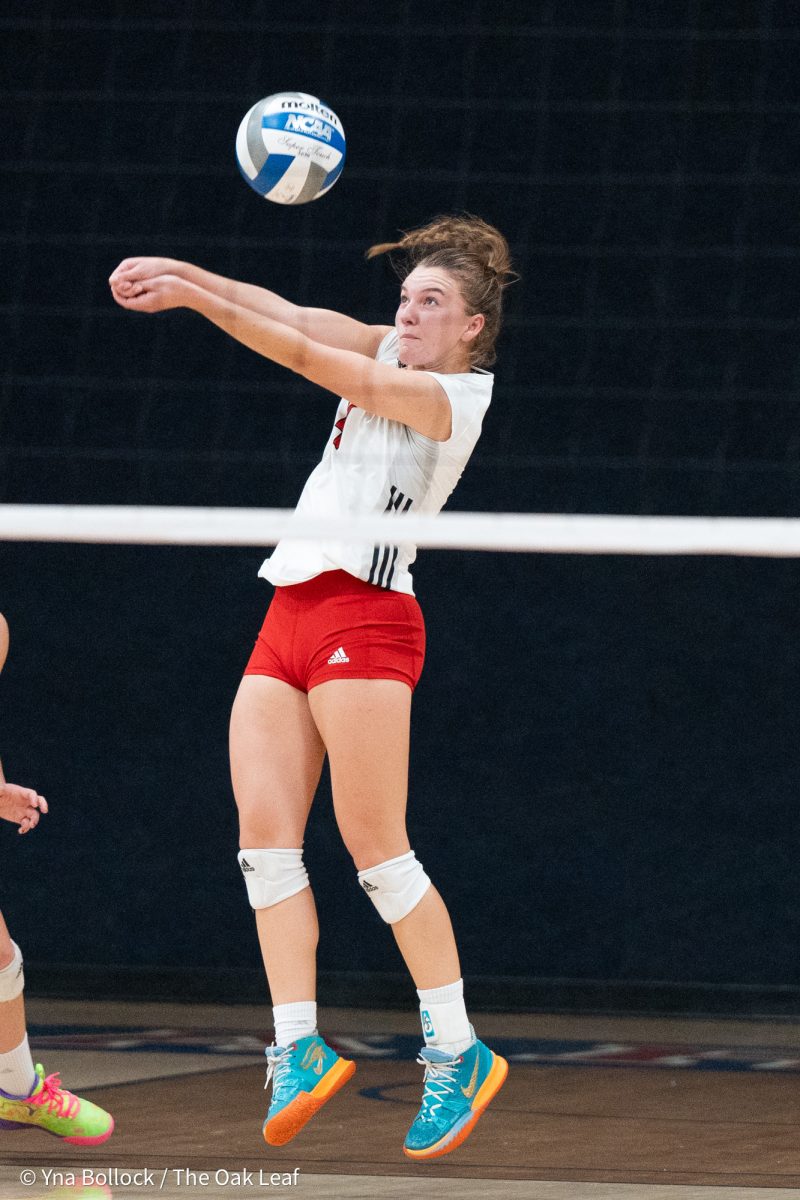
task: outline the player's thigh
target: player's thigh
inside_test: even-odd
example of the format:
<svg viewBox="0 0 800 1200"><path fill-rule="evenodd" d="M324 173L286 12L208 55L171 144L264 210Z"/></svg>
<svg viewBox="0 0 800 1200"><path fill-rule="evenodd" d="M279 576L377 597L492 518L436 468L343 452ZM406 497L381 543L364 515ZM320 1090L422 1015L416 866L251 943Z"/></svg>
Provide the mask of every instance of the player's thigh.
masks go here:
<svg viewBox="0 0 800 1200"><path fill-rule="evenodd" d="M296 847L300 845L308 815L319 780L325 753L323 743L310 712L308 696L281 680L263 675L246 675L241 682L232 710L230 729L231 776L240 819L240 844L244 847Z"/></svg>
<svg viewBox="0 0 800 1200"><path fill-rule="evenodd" d="M411 692L407 685L397 680L368 679L364 680L344 679L320 684L309 692L310 709L328 752L335 814L342 837L359 870L405 853L409 849L405 821L407 804Z"/></svg>

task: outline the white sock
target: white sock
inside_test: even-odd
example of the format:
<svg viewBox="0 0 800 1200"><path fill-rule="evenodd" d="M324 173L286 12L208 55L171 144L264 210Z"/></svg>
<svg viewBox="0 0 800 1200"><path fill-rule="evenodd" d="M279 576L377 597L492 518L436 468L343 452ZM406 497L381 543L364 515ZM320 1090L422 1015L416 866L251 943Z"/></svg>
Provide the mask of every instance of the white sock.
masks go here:
<svg viewBox="0 0 800 1200"><path fill-rule="evenodd" d="M317 1005L315 1001L303 1001L284 1004L273 1007L273 1011L276 1045L285 1047L302 1038L317 1034Z"/></svg>
<svg viewBox="0 0 800 1200"><path fill-rule="evenodd" d="M460 1054L474 1042L475 1036L467 1016L463 995L463 980L459 979L455 983L438 988L417 990L420 1003L420 1012L425 1043L454 1056Z"/></svg>
<svg viewBox="0 0 800 1200"><path fill-rule="evenodd" d="M36 1074L30 1051L27 1033L18 1047L6 1053L0 1053L0 1089L8 1095L18 1098L25 1098L31 1094L36 1084Z"/></svg>

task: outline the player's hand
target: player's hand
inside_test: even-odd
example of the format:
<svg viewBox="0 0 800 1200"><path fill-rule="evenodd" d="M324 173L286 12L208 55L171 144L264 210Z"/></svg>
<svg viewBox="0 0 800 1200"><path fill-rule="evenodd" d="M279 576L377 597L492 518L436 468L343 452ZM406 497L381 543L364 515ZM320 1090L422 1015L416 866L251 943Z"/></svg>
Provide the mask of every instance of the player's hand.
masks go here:
<svg viewBox="0 0 800 1200"><path fill-rule="evenodd" d="M163 275L172 275L184 278L189 264L171 258L161 257L131 257L123 260L115 269L109 278L109 284L113 287L117 284L124 282L139 282Z"/></svg>
<svg viewBox="0 0 800 1200"><path fill-rule="evenodd" d="M31 789L8 783L0 783L0 817L19 826L18 833L24 834L35 828L41 815L48 813L48 805L46 800Z"/></svg>
<svg viewBox="0 0 800 1200"><path fill-rule="evenodd" d="M138 281L123 278L110 284L113 299L123 308L146 313L155 313L186 305L191 295L192 286L184 280L174 275L164 274Z"/></svg>

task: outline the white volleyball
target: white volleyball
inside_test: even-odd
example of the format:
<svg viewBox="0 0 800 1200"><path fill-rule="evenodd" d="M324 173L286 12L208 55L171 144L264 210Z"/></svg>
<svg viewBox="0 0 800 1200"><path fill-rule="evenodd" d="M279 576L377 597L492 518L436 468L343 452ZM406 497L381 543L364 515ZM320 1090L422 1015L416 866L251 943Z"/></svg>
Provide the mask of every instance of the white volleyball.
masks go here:
<svg viewBox="0 0 800 1200"><path fill-rule="evenodd" d="M241 173L249 185L261 196L276 203L289 205L306 203L323 195L334 185L344 166L346 148L344 130L338 117L330 107L316 97L302 92L281 92L267 97L254 104L241 121L236 138L236 156Z"/></svg>

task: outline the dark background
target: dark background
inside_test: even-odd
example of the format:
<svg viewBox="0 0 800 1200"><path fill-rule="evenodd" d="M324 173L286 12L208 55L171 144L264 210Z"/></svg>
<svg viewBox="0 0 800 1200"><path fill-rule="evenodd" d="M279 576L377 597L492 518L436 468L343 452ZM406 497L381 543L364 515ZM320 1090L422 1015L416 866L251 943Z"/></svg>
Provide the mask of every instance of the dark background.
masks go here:
<svg viewBox="0 0 800 1200"><path fill-rule="evenodd" d="M375 323L392 321L397 287L387 263L365 263L363 249L442 211L473 210L506 232L523 279L510 290L492 410L452 509L639 514L800 515L800 457L797 235L800 8L793 2L398 1L385 9L365 0L286 8L263 2L5 0L0 15L2 106L0 502L291 506L326 442L337 401L247 351L188 313L142 318L114 307L105 280L122 256L164 252ZM415 575L430 634L428 663L416 698L411 797L412 843L451 906L467 979L488 1003L568 1003L599 980L621 1008L697 984L707 1003L799 996L797 562L749 559L584 557L422 551ZM33 838L0 828L0 902L42 988L74 972L99 987L150 990L216 977L229 1000L261 988L255 935L236 861L236 824L225 755L229 706L269 597L258 550L0 544L0 604L12 627L12 652L0 689L0 746L8 778L46 793L53 809ZM319 202L291 210L260 200L239 178L232 151L240 117L262 95L295 88L318 94L338 112L348 137L348 163L334 190ZM347 971L392 980L402 966L391 937L358 889L321 789L305 847L322 917L323 1002L342 998Z"/></svg>

